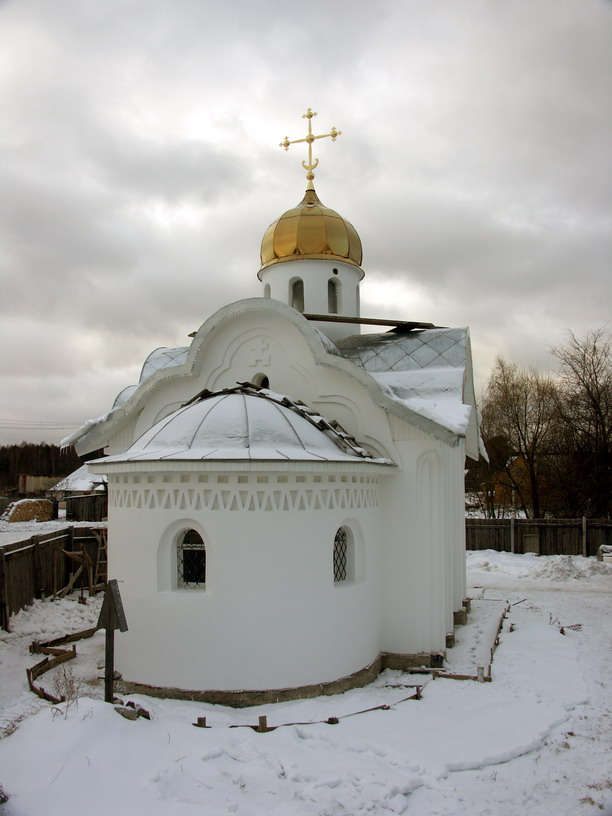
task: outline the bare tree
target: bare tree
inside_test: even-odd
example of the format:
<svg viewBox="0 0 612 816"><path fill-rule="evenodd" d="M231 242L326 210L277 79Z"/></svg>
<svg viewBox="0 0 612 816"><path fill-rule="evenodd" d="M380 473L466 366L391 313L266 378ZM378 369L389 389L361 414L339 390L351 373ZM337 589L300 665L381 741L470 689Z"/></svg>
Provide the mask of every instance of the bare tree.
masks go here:
<svg viewBox="0 0 612 816"><path fill-rule="evenodd" d="M565 465L559 480L566 485L566 502L584 515L605 517L612 514L612 335L604 329L597 329L579 338L569 331L567 342L552 349L560 364L560 384L558 395L559 436L563 454L558 460Z"/></svg>
<svg viewBox="0 0 612 816"><path fill-rule="evenodd" d="M551 378L532 371L521 370L516 365L497 358L484 397L482 415L482 431L499 487L512 491L515 500L527 516L538 517L543 513L542 498L547 480L548 457L555 432L556 411L558 402L556 385Z"/></svg>

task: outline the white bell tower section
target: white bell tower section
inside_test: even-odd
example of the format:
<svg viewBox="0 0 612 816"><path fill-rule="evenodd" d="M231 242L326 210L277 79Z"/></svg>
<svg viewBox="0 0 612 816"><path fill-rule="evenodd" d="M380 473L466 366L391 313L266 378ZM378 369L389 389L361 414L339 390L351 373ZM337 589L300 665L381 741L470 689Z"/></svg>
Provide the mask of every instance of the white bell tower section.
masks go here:
<svg viewBox="0 0 612 816"><path fill-rule="evenodd" d="M312 144L315 140L329 137L334 141L342 133L333 127L329 133L315 135L312 131L312 118L318 115L309 108L303 116L308 122L308 134L303 138L290 141L287 136L280 144L286 151L291 144L306 143L308 147L308 161L302 161L308 181L305 196L298 206L286 212L269 227L262 240L261 253L262 266L258 274L263 286L263 296L280 300L304 314L330 317L360 318L359 284L365 274L361 268L362 250L360 238L352 224L319 200L313 186L314 170L318 165L318 159L312 159ZM317 328L332 340L338 340L359 332L359 325L329 320L314 321Z"/></svg>

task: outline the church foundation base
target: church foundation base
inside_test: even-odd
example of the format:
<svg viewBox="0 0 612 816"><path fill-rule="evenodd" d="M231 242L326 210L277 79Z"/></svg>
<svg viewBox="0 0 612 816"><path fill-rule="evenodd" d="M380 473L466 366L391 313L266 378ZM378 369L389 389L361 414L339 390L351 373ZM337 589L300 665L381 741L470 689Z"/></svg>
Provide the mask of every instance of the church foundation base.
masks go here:
<svg viewBox="0 0 612 816"><path fill-rule="evenodd" d="M430 653L404 654L392 653L382 653L381 657L382 663L382 669L391 669L408 670L418 668L441 668L444 663L444 654Z"/></svg>
<svg viewBox="0 0 612 816"><path fill-rule="evenodd" d="M453 621L455 626L461 625L465 625L467 623L467 619L468 613L467 609L464 608L454 612Z"/></svg>
<svg viewBox="0 0 612 816"><path fill-rule="evenodd" d="M215 704L239 708L335 694L366 685L374 680L381 671L381 656L364 668L352 674L333 681L297 687L265 690L207 690L199 691L168 687L159 687L123 680L115 683L115 691L121 693L137 693L155 697L170 698Z"/></svg>
<svg viewBox="0 0 612 816"><path fill-rule="evenodd" d="M362 687L374 681L381 671L387 668L391 669L408 670L419 667L442 668L445 655L428 653L408 654L382 653L379 657L366 667L352 674L333 681L290 688L263 690L190 690L171 687L160 687L131 681L117 680L114 685L115 692L121 694L141 694L153 697L177 699L240 708L343 693L353 688Z"/></svg>

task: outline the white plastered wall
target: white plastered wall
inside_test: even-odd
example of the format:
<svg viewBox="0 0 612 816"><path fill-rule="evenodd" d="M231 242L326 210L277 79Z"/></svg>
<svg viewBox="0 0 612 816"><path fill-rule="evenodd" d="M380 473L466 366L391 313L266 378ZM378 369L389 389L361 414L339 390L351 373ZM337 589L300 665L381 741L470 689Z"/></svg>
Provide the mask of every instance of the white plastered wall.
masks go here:
<svg viewBox="0 0 612 816"><path fill-rule="evenodd" d="M382 480L380 493L383 552L382 582L383 590L383 651L400 654L443 653L446 647L446 634L453 631L453 612L460 609L465 593L464 508L462 491L464 460L464 448L462 444L455 447L448 446L397 420L392 421L400 469L392 478Z"/></svg>
<svg viewBox="0 0 612 816"><path fill-rule="evenodd" d="M270 286L270 297L291 306L291 290L293 281L300 278L304 285L304 313L323 315L330 314L328 298L328 281L334 281L338 288L337 314L343 316L360 317L359 284L364 275L363 270L355 265L336 260L304 259L273 264L259 272L264 292L266 285ZM331 322L313 324L334 341L357 333L359 329L353 324L335 324Z"/></svg>
<svg viewBox="0 0 612 816"><path fill-rule="evenodd" d="M333 680L360 670L376 658L380 649L380 538L375 478L336 473L331 483L327 474L266 474L262 484L255 473L222 475L221 486L216 481L220 474L210 473L206 485L196 482L202 474L171 474L159 472L140 475L136 484L134 474L110 477L109 553L112 575L120 580L129 631L116 639L116 665L127 681L187 689L269 689L299 686ZM180 531L192 527L199 531L207 545L207 589L175 589L173 544ZM348 527L354 539L356 573L352 582L333 584L333 540L339 525ZM232 494L285 492L293 504L291 509L264 510L265 503L250 512L232 510ZM224 506L197 510L189 493L203 492L207 488L225 493ZM337 491L331 504L345 505L306 510L320 492ZM171 496L170 508L163 495Z"/></svg>

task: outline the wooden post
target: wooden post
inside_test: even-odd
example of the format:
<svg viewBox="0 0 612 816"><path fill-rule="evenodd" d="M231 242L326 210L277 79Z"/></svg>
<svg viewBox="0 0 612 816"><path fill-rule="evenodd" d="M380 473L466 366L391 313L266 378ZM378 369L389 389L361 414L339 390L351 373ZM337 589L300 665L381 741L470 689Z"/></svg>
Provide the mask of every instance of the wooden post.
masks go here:
<svg viewBox="0 0 612 816"><path fill-rule="evenodd" d="M53 548L52 561L52 571L53 575L52 579L53 583L52 590L52 597L54 601L56 599L57 589L57 575L59 552L59 548L56 544Z"/></svg>
<svg viewBox="0 0 612 816"><path fill-rule="evenodd" d="M511 516L510 523L510 543L511 553L515 553L515 518Z"/></svg>
<svg viewBox="0 0 612 816"><path fill-rule="evenodd" d="M258 732L265 732L268 730L267 721L267 716L263 715L264 716L259 716L258 721Z"/></svg>
<svg viewBox="0 0 612 816"><path fill-rule="evenodd" d="M10 613L8 605L5 568L5 554L4 549L0 548L0 629L4 629L9 632L9 621Z"/></svg>
<svg viewBox="0 0 612 816"><path fill-rule="evenodd" d="M582 555L587 558L588 555L587 529L587 518L583 516L582 519Z"/></svg>
<svg viewBox="0 0 612 816"><path fill-rule="evenodd" d="M128 628L116 578L108 582L96 629L105 628L105 701L113 703L114 695L114 630L118 628L122 632L126 632Z"/></svg>
<svg viewBox="0 0 612 816"><path fill-rule="evenodd" d="M110 625L105 628L105 671L104 698L105 702L113 702L114 696L114 628Z"/></svg>
<svg viewBox="0 0 612 816"><path fill-rule="evenodd" d="M40 562L40 535L33 535L30 540L33 545L32 559L33 569L33 598L38 598L42 589L42 584Z"/></svg>

